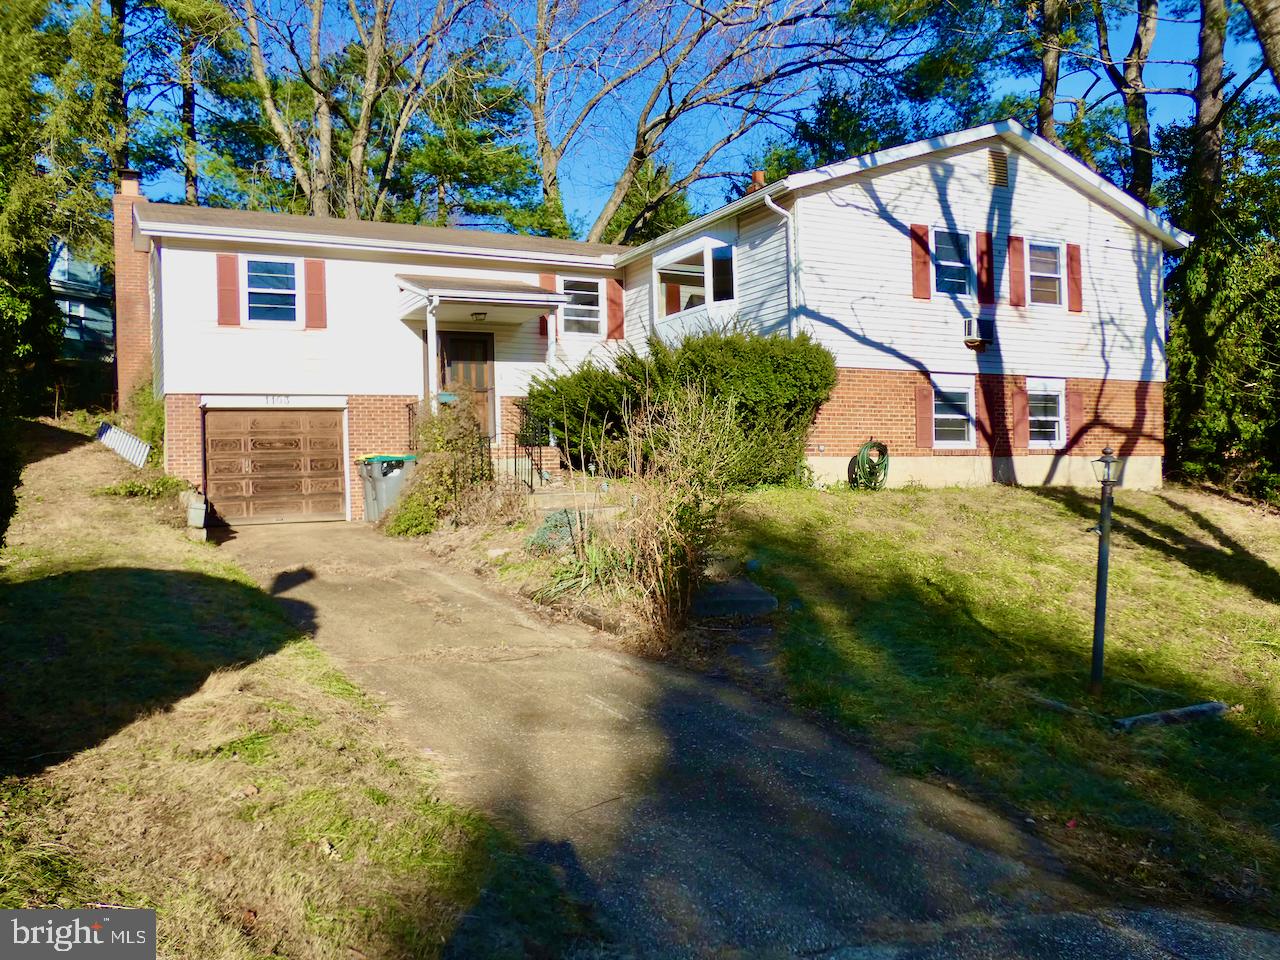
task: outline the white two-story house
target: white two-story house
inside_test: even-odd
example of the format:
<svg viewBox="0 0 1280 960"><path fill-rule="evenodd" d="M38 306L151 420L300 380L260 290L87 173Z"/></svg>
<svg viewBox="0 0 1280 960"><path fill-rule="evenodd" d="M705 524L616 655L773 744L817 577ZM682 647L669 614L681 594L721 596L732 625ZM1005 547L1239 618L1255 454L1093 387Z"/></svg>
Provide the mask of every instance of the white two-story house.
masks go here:
<svg viewBox="0 0 1280 960"><path fill-rule="evenodd" d="M870 438L889 444L891 484L1092 483L1088 462L1109 444L1124 458L1126 484L1158 486L1161 475L1165 328L1162 298L1163 256L1191 239L1072 158L1010 120L849 160L769 184L641 247L623 247L493 233L157 204L141 199L136 178L126 178L115 199L119 396L149 378L167 406L165 468L197 485L230 522L362 518L362 502L353 480L356 457L406 451L415 405L465 382L486 401L488 428L501 449L518 429L516 405L534 374L607 357L626 342L642 350L652 334L673 341L691 331L732 323L782 337L808 333L836 355L839 383L813 425L808 458L819 479L842 479L851 456Z"/></svg>

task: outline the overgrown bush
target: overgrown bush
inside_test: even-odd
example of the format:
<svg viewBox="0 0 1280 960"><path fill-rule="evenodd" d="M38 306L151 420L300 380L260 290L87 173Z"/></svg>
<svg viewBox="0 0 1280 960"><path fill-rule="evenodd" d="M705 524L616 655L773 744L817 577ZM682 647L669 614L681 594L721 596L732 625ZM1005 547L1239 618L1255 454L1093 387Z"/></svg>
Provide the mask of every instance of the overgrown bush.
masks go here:
<svg viewBox="0 0 1280 960"><path fill-rule="evenodd" d="M152 381L149 379L137 387L129 397L126 415L126 429L151 447L147 463L158 465L163 462L165 427L165 407L163 395L157 396L154 391Z"/></svg>
<svg viewBox="0 0 1280 960"><path fill-rule="evenodd" d="M818 408L829 396L836 382L834 357L826 349L803 334L794 339L741 332L712 332L690 337L673 348L653 337L644 355L631 348L620 352L612 369L590 362L564 375L534 378L525 407L530 420L552 435L574 463L581 466L590 460L610 474L626 473L632 453L626 427L628 412L655 408L661 399L680 395L685 387L696 386L711 397L732 399L739 430L738 484L790 483L803 468L807 434Z"/></svg>
<svg viewBox="0 0 1280 960"><path fill-rule="evenodd" d="M393 536L421 536L435 531L446 518L460 524L483 520L510 521L523 513L524 498L512 489L513 482L495 475L488 438L476 409L475 398L468 392L459 390L455 403L440 404L434 412L428 403L423 404L418 414L415 440L416 470L408 487L385 521L384 530Z"/></svg>
<svg viewBox="0 0 1280 960"><path fill-rule="evenodd" d="M741 479L756 453L750 427L733 397L717 396L704 386L682 385L655 395L638 407L623 409L619 430L625 462L627 507L619 523L609 530L568 528L572 553L564 557L541 592L545 598L594 589L607 594L628 594L637 599L650 627L651 651L664 652L686 614L716 531L741 486Z"/></svg>

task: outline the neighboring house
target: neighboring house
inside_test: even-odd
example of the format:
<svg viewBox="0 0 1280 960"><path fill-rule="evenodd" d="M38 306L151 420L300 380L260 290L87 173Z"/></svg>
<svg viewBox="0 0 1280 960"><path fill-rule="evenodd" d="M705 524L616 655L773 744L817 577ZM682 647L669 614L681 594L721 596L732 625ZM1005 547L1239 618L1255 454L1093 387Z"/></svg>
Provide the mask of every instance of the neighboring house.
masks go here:
<svg viewBox="0 0 1280 960"><path fill-rule="evenodd" d="M127 179L115 201L120 395L150 375L166 402L166 469L200 486L224 516L249 520L361 518L362 501L352 479L354 458L408 446L412 405L466 382L485 398L490 432L507 449L518 426L516 402L534 374L610 356L624 342L642 349L651 333L673 341L688 332L730 322L783 337L808 332L835 353L840 379L811 432L810 463L820 479L843 479L849 459L870 437L889 443L891 484L1092 483L1091 461L1109 444L1126 460L1125 482L1132 487L1160 484L1164 378L1163 255L1191 239L1076 161L1009 120L795 175L763 187L652 242L633 248L492 233L174 206L142 201L136 179Z"/></svg>
<svg viewBox="0 0 1280 960"><path fill-rule="evenodd" d="M65 319L63 353L67 359L110 361L114 353L113 291L109 283L104 282L101 268L74 255L66 244L60 242L54 247L49 277L52 290Z"/></svg>

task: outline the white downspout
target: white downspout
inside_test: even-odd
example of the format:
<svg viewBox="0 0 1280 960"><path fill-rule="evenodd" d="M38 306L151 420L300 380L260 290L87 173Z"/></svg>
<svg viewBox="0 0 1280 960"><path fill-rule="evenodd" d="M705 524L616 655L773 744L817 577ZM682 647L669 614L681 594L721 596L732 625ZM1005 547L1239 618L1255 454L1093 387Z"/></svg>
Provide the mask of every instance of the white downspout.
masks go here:
<svg viewBox="0 0 1280 960"><path fill-rule="evenodd" d="M796 271L794 260L793 238L794 222L792 214L776 203L770 195L766 193L763 197L765 206L780 216L786 225L787 303L787 330L789 339L794 339L796 334L795 299Z"/></svg>

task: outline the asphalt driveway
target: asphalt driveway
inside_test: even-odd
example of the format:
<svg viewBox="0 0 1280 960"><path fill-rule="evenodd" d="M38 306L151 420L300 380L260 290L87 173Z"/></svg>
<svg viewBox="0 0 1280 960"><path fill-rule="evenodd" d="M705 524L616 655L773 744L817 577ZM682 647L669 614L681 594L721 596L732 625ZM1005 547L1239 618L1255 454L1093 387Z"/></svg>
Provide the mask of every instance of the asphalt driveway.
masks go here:
<svg viewBox="0 0 1280 960"><path fill-rule="evenodd" d="M622 951L640 957L1007 958L1176 959L1280 958L1280 937L1171 911L1107 903L1068 882L1029 833L950 791L894 775L859 749L724 682L618 653L585 626L556 624L469 574L445 567L415 543L389 540L362 524L296 524L244 528L222 547L282 602L304 601L313 612L317 642L355 679L390 703L389 720L444 771L444 791L491 811L511 825L537 856L556 867L574 892L592 902Z"/></svg>

